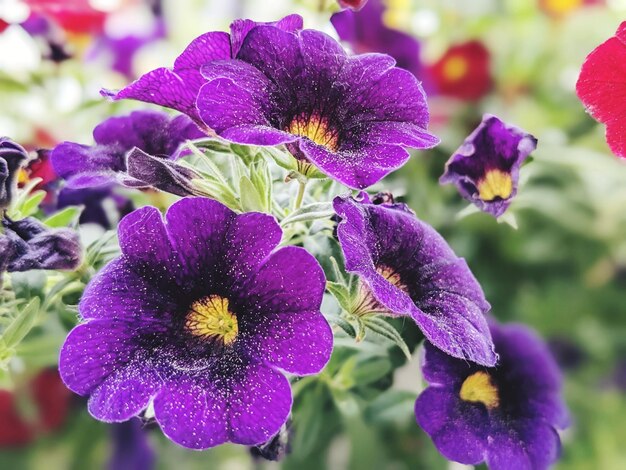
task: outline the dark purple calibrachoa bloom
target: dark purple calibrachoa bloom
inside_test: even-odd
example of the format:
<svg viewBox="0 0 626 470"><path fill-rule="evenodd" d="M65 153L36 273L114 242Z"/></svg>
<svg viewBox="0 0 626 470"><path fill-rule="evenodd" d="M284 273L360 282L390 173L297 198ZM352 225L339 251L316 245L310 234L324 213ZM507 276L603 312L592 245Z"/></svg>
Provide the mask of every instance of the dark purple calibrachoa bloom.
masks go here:
<svg viewBox="0 0 626 470"><path fill-rule="evenodd" d="M446 458L466 464L475 465L485 461L491 470L535 470L546 469L558 458L560 451L560 440L555 428L565 428L568 424L568 413L561 395L561 378L559 370L546 345L530 330L519 325L501 326L489 324L499 358L497 367L488 368L450 357L426 342L425 359L421 369L429 385L416 401L415 410L417 422L433 440L436 447Z"/></svg>
<svg viewBox="0 0 626 470"><path fill-rule="evenodd" d="M396 67L393 58L380 54L350 55L330 36L316 30L285 31L273 26L257 26L250 31L233 60L212 62L202 68L202 76L210 81L200 89L197 101L198 112L203 121L221 137L235 143L265 146L284 144L297 159L312 163L324 173L352 188L362 188L372 185L407 161L409 155L404 147L429 148L437 144L439 139L426 132L429 116L424 92L416 78L409 72Z"/></svg>
<svg viewBox="0 0 626 470"><path fill-rule="evenodd" d="M139 181L128 174L128 155L135 147L150 155L169 162L169 166L176 165L173 161L179 156L181 146L185 141L198 138L203 135L194 123L186 116L172 117L166 113L151 111L135 111L126 116L108 118L96 127L93 132L95 145L88 146L70 142L60 143L52 152L51 157L53 166L57 174L66 180L66 186L72 188L91 188L116 182L133 187L144 187L152 185L153 181ZM179 191L185 195L183 188Z"/></svg>
<svg viewBox="0 0 626 470"><path fill-rule="evenodd" d="M342 220L338 227L338 237L344 254L346 270L357 274L363 283L363 307L371 311L382 311L393 316L411 316L432 344L455 357L462 358L490 366L495 364L497 357L493 350L493 346L484 314L490 308L478 283L469 269L464 259L457 257L442 237L431 227L417 218L405 204L386 204L376 205L360 202L348 197L337 197L334 201L335 211Z"/></svg>
<svg viewBox="0 0 626 470"><path fill-rule="evenodd" d="M508 125L495 116L485 114L481 123L465 140L463 144L451 157L446 164L446 169L440 180L440 184L454 183L463 197L474 204L481 210L498 218L506 211L517 192L520 166L530 153L536 149L538 139L516 127Z"/></svg>
<svg viewBox="0 0 626 470"><path fill-rule="evenodd" d="M79 305L80 314L85 321L70 333L62 349L59 366L62 378L69 388L81 395L89 395L89 412L98 419L110 422L124 421L138 415L152 402L156 420L169 438L186 447L201 449L227 442L255 445L265 442L277 433L288 417L292 401L289 382L281 371L299 375L316 374L326 365L332 349L332 331L319 310L325 286L324 274L316 260L301 247L277 248L283 234L274 217L259 213L236 214L218 202L203 198L185 198L170 207L164 220L155 207L143 207L121 220L118 231L122 255L102 270L87 287Z"/></svg>
<svg viewBox="0 0 626 470"><path fill-rule="evenodd" d="M116 100L121 99L133 99L172 108L188 115L198 124L204 128L204 123L200 117L196 105L196 99L200 89L207 81L201 74L201 67L215 60L229 60L237 54L249 31L259 24L250 20L237 20L231 24L230 34L223 32L210 32L202 35L193 40L176 60L172 68L159 68L148 73L118 92L103 90L104 95ZM286 31L294 31L302 28L302 18L297 15L290 15L275 23L269 24Z"/></svg>

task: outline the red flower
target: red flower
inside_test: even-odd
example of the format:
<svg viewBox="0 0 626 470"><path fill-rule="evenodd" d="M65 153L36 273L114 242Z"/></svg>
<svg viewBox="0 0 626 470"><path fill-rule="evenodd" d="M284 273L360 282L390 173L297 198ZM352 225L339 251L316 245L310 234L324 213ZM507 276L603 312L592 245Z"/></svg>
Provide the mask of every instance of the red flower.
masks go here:
<svg viewBox="0 0 626 470"><path fill-rule="evenodd" d="M606 125L606 138L609 146L614 154L626 159L626 21L619 26L615 36L603 43L590 53L583 64L576 86L576 92L590 114L597 120Z"/></svg>
<svg viewBox="0 0 626 470"><path fill-rule="evenodd" d="M76 33L87 33L102 32L106 17L106 13L95 9L91 7L88 0L25 0L32 11L43 15L51 19L62 27L65 31Z"/></svg>
<svg viewBox="0 0 626 470"><path fill-rule="evenodd" d="M367 0L338 0L339 5L343 8L346 9L344 8L350 9L356 11L360 10L367 2Z"/></svg>
<svg viewBox="0 0 626 470"><path fill-rule="evenodd" d="M27 416L21 412L18 403L21 391L15 392L0 390L0 448L14 447L26 445L33 441L39 433L54 431L63 425L69 409L72 393L64 386L56 369L45 369L32 379L25 390L27 399L31 400L34 410L32 416Z"/></svg>
<svg viewBox="0 0 626 470"><path fill-rule="evenodd" d="M469 101L474 101L479 99L489 92L493 84L490 72L490 53L481 42L475 40L453 46L436 62L430 68L436 90L439 94L453 97Z"/></svg>

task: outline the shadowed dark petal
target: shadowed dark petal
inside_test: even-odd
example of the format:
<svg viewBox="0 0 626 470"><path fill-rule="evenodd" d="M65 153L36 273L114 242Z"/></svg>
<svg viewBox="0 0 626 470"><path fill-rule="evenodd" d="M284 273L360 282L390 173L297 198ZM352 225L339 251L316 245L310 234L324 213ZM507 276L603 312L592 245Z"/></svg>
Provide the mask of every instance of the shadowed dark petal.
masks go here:
<svg viewBox="0 0 626 470"><path fill-rule="evenodd" d="M291 393L287 379L281 374L260 364L236 364L232 370L220 371L208 376L182 376L168 384L154 400L156 418L164 432L170 439L186 447L200 449L210 447L229 441L240 444L252 445L264 442L277 432L285 421L291 406Z"/></svg>
<svg viewBox="0 0 626 470"><path fill-rule="evenodd" d="M316 144L307 139L302 139L299 143L299 147L306 157L328 175L332 175L337 180L350 187L357 188L365 188L372 185L397 168L403 165L410 157L409 153L401 147L393 145L368 145L358 148L346 150L334 153L322 146Z"/></svg>
<svg viewBox="0 0 626 470"><path fill-rule="evenodd" d="M483 315L489 308L480 287L464 261L455 255L445 241L432 227L417 219L414 215L393 206L360 203L349 197L337 197L334 201L334 209L342 219L338 227L338 236L344 254L346 270L357 274L369 287L376 300L384 306L390 315L410 315L433 344L455 357L468 359L485 365L493 365L497 361L486 320Z"/></svg>
<svg viewBox="0 0 626 470"><path fill-rule="evenodd" d="M137 415L146 408L150 401L162 387L162 380L147 357L143 357L139 354L124 366L115 368L108 377L90 393L88 404L88 410L95 418L105 422L118 422L125 421Z"/></svg>
<svg viewBox="0 0 626 470"><path fill-rule="evenodd" d="M63 381L71 390L80 395L86 395L92 393L108 377L115 371L125 368L137 353L139 347L134 338L135 332L126 321L111 319L95 320L78 326L70 332L60 352L59 369Z"/></svg>
<svg viewBox="0 0 626 470"><path fill-rule="evenodd" d="M465 140L463 144L448 160L444 174L440 178L440 184L452 183L456 185L459 192L465 199L473 203L480 209L496 217L504 213L517 193L520 166L523 162L536 147L538 141L533 136L516 127L508 125L495 116L485 114L481 123Z"/></svg>
<svg viewBox="0 0 626 470"><path fill-rule="evenodd" d="M118 225L118 235L120 247L124 256L128 259L128 264L141 276L152 280L162 289L169 291L181 289L185 291L185 283L183 279L186 273L181 272L181 259L173 246L173 242L169 237L161 214L155 207L147 206L136 210L124 217Z"/></svg>
<svg viewBox="0 0 626 470"><path fill-rule="evenodd" d="M123 152L119 149L106 146L102 147L91 147L71 142L63 142L54 148L51 153L51 159L55 172L62 178L68 180L73 179L76 175L85 174L89 177L95 178L102 177L108 182L114 177L116 171L121 171L124 169L122 160ZM76 188L89 187L93 184L83 181L70 182L70 187ZM95 183L98 185L103 183Z"/></svg>
<svg viewBox="0 0 626 470"><path fill-rule="evenodd" d="M155 157L135 147L126 157L128 178L122 177L120 178L123 185L130 187L144 188L151 187L173 194L180 196L187 196L197 194L190 180L202 178L196 172L173 161L162 158Z"/></svg>
<svg viewBox="0 0 626 470"><path fill-rule="evenodd" d="M155 289L163 280L150 269L145 269L140 273L136 272L132 260L126 257L121 257L111 262L96 275L86 287L80 301L79 308L83 319L123 319L143 324L166 324L172 314L178 312L178 307L175 303L173 298L162 289Z"/></svg>
<svg viewBox="0 0 626 470"><path fill-rule="evenodd" d="M13 252L10 258L7 271L11 272L38 269L47 269L70 270L76 269L82 261L82 247L77 233L70 229L53 229L49 228L35 218L28 217L17 221L3 220L2 224L5 229L5 236L10 240Z"/></svg>
<svg viewBox="0 0 626 470"><path fill-rule="evenodd" d="M515 423L515 432L503 429L501 433L495 434L489 446L486 462L491 470L523 470L548 469L558 458L560 454L560 439L554 428L546 423L529 421L525 422Z"/></svg>
<svg viewBox="0 0 626 470"><path fill-rule="evenodd" d="M19 170L26 162L28 158L28 154L24 148L15 142L6 137L0 137L0 210L7 208L11 202L16 189L17 179Z"/></svg>
<svg viewBox="0 0 626 470"><path fill-rule="evenodd" d="M116 100L123 99L132 99L155 104L175 109L189 116L197 122L201 122L196 109L195 100L199 89L205 82L200 73L200 67L214 60L227 59L231 57L231 47L229 34L221 32L210 32L196 38L175 61L173 69L165 68L156 69L144 75L137 80L118 92L103 91L104 95Z"/></svg>
<svg viewBox="0 0 626 470"><path fill-rule="evenodd" d="M246 302L251 314L243 318L242 331L246 336L242 339L245 348L251 356L294 374L305 375L319 372L326 365L332 349L333 339L329 324L319 312L319 308L325 287L325 277L319 263L306 251L297 247L285 247L273 253L249 282Z"/></svg>

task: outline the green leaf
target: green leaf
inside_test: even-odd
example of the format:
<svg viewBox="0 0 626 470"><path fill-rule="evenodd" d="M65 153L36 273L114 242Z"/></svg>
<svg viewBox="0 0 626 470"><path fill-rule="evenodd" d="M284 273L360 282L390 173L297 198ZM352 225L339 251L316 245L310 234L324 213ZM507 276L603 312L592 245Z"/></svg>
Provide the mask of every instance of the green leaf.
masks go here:
<svg viewBox="0 0 626 470"><path fill-rule="evenodd" d="M374 357L364 361L360 361L355 369L353 373L353 378L356 384L361 386L375 382L388 374L392 369L391 361L387 358L381 357Z"/></svg>
<svg viewBox="0 0 626 470"><path fill-rule="evenodd" d="M329 218L335 214L331 203L314 203L301 207L290 214L281 221L281 227L292 223L319 219L322 218Z"/></svg>
<svg viewBox="0 0 626 470"><path fill-rule="evenodd" d="M371 315L362 319L362 321L366 328L383 337L389 340L400 348L408 360L411 360L411 353L409 347L396 329L381 317Z"/></svg>
<svg viewBox="0 0 626 470"><path fill-rule="evenodd" d="M339 317L333 318L333 322L338 326L349 336L353 338L355 338L357 333L355 329L352 324L343 318Z"/></svg>
<svg viewBox="0 0 626 470"><path fill-rule="evenodd" d="M262 197L253 183L247 176L242 176L239 181L239 191L241 206L244 212L253 211L263 212L264 209Z"/></svg>
<svg viewBox="0 0 626 470"><path fill-rule="evenodd" d="M18 345L21 341L30 331L34 326L39 313L40 300L39 297L34 297L18 314L11 322L3 332L0 338L7 349L11 349Z"/></svg>
<svg viewBox="0 0 626 470"><path fill-rule="evenodd" d="M262 158L252 164L249 169L250 179L253 184L256 188L259 195L260 195L263 206L263 212L270 212L272 205L272 177L266 160Z"/></svg>
<svg viewBox="0 0 626 470"><path fill-rule="evenodd" d="M42 190L38 190L31 194L21 207L19 209L23 217L27 217L32 215L36 213L38 209L40 204L46 196L46 192Z"/></svg>
<svg viewBox="0 0 626 470"><path fill-rule="evenodd" d="M48 227L56 228L65 227L73 225L77 220L81 213L83 208L79 206L69 206L52 215L43 221Z"/></svg>
<svg viewBox="0 0 626 470"><path fill-rule="evenodd" d="M349 312L349 308L351 304L351 297L348 288L344 284L331 281L327 281L326 288L337 301L341 307L345 310Z"/></svg>

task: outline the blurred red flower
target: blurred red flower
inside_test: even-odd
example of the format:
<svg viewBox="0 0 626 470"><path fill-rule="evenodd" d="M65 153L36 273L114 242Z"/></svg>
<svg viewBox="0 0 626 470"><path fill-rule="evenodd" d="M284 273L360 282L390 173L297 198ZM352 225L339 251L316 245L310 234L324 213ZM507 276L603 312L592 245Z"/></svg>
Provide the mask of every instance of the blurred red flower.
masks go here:
<svg viewBox="0 0 626 470"><path fill-rule="evenodd" d="M94 9L90 4L88 0L25 0L32 11L45 16L59 24L64 30L74 33L93 33L102 31L107 16L105 12Z"/></svg>
<svg viewBox="0 0 626 470"><path fill-rule="evenodd" d="M361 9L366 4L368 0L338 0L339 5L343 8L348 8L352 10L357 11Z"/></svg>
<svg viewBox="0 0 626 470"><path fill-rule="evenodd" d="M69 408L72 395L62 382L56 369L44 369L27 384L26 390L12 391L0 390L0 447L13 447L26 445L33 441L35 437L44 432L51 432L61 427L65 421ZM21 393L25 393L33 409L32 414L26 413L20 407Z"/></svg>
<svg viewBox="0 0 626 470"><path fill-rule="evenodd" d="M490 68L490 54L486 47L479 41L474 40L451 46L437 62L429 67L437 94L449 96L468 101L476 101L488 93L493 84Z"/></svg>
<svg viewBox="0 0 626 470"><path fill-rule="evenodd" d="M576 86L577 94L589 113L598 121L606 125L606 140L613 153L626 159L626 22L622 22L617 31L615 36L600 45L589 54L583 64Z"/></svg>

